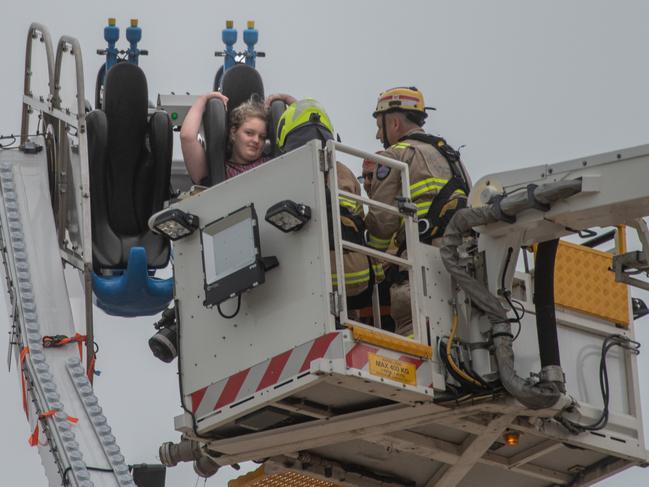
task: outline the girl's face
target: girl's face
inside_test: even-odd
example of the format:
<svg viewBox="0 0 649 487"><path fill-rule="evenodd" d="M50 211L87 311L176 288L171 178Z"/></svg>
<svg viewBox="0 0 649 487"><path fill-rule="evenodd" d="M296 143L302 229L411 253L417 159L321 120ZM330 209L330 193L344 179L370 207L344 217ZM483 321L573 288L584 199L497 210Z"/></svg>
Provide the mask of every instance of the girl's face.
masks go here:
<svg viewBox="0 0 649 487"><path fill-rule="evenodd" d="M267 134L267 130L266 121L256 117L247 119L236 131L231 131L232 149L232 162L238 164L247 164L258 160L261 156L264 146Z"/></svg>

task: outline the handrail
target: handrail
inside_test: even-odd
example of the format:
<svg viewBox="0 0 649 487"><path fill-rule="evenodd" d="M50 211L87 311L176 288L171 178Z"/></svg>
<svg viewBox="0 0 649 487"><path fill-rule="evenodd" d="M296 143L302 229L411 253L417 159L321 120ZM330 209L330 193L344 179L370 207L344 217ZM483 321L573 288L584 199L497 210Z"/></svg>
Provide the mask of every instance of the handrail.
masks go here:
<svg viewBox="0 0 649 487"><path fill-rule="evenodd" d="M23 96L32 97L31 87L32 65L32 54L33 40L39 37L45 45L48 73L48 87L49 91L48 96L51 97L53 88L54 70L53 50L52 46L51 37L46 27L39 23L32 23L29 28L26 42L25 63L24 83ZM26 142L29 131L29 106L23 102L22 110L20 144L23 144Z"/></svg>
<svg viewBox="0 0 649 487"><path fill-rule="evenodd" d="M340 297L339 306L339 319L343 322L349 322L346 304L346 292L344 279L343 248L388 262L406 268L410 274L412 317L412 323L415 341L419 341L426 336L423 320L419 319L418 292L423 280L421 268L415 265L416 244L419 240L417 216L402 214L397 207L339 189L337 184L336 151L372 161L399 171L401 175L401 195L410 200L410 189L409 166L402 162L383 156L367 152L331 140L326 143L325 154L325 161L328 171L328 187L332 194L332 201L338 201L339 195L373 208L379 208L390 213L401 216L403 220L406 244L409 254L407 259L401 258L388 253L359 245L343 239L340 224L333 225L333 234L337 288ZM332 205L332 220L340 223L340 210L338 205ZM373 297L373 309L375 314L380 308L378 301L378 293L374 288ZM380 317L375 317L375 324L380 323Z"/></svg>

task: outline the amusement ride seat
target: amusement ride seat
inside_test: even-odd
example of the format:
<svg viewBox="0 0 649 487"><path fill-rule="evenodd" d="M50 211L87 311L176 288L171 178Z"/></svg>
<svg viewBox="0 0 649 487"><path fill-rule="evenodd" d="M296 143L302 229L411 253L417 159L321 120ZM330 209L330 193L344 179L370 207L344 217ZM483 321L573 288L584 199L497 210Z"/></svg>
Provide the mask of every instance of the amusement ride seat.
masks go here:
<svg viewBox="0 0 649 487"><path fill-rule="evenodd" d="M150 216L161 209L170 194L170 176L172 152L172 129L169 114L161 111L148 116L148 90L145 75L137 65L121 61L108 71L105 82L103 108L92 111L87 116L92 218L93 264L95 275L95 292L100 308L103 297L111 298L116 283L110 282L113 290L104 296L102 284L109 284L108 280L102 280L102 274L119 274L127 269L132 249L139 247L145 250L134 252L139 260L136 267L149 274L153 270L166 267L170 254L170 246L167 239L151 232L147 223ZM143 299L141 310L133 309L132 314L151 314L151 310L159 311L160 306ZM113 314L127 315L132 311L115 309ZM170 292L165 291L165 307L171 296ZM149 283L157 287L159 279Z"/></svg>

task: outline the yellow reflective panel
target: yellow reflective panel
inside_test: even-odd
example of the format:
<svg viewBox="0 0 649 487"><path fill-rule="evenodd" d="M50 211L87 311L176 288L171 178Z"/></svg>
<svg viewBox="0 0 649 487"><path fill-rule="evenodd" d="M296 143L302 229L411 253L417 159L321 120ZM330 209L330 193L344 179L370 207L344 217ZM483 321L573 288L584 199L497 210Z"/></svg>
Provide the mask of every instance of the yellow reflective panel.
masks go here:
<svg viewBox="0 0 649 487"><path fill-rule="evenodd" d="M612 254L563 241L560 241L556 259L554 284L555 288L555 304L566 308L593 316L618 324L626 325L630 324L629 307L629 292L626 284L615 282L614 273L608 269L612 266Z"/></svg>

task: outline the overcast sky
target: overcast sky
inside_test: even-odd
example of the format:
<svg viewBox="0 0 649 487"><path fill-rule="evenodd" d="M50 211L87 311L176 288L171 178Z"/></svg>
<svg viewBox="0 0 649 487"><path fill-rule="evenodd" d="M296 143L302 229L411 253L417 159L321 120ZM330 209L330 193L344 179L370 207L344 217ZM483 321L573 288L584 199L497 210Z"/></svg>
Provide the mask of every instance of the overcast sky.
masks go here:
<svg viewBox="0 0 649 487"><path fill-rule="evenodd" d="M523 1L429 1L389 2L376 0L311 2L303 1L111 1L68 0L64 2L3 0L1 7L3 56L0 83L0 135L19 131L25 39L29 23L36 20L49 27L54 43L62 33L79 38L83 50L87 97L93 100L95 75L102 60L94 51L105 46L102 31L108 17L116 17L122 32L121 48L126 46L124 34L129 18L138 17L144 34L140 47L151 53L140 62L148 78L150 99L160 93L207 92L221 60L212 54L223 47L220 38L225 19L233 19L237 28L244 28L246 19L255 19L261 36L258 48L268 55L257 64L265 80L267 93L286 91L298 97L313 96L322 102L345 143L370 151L378 150L372 113L378 92L395 85L414 85L424 92L427 104L439 109L429 119L427 130L444 136L454 146L464 145L463 157L474 181L489 173L539 164L556 162L649 142L649 2L639 0ZM97 310L97 340L101 348L97 366L103 373L96 381L97 395L129 463L155 462L159 443L178 440L171 418L180 413L175 364L163 364L152 357L145 342L153 332L152 319L119 320L106 317ZM36 451L27 447L28 428L21 409L18 376L13 369L12 374L0 373L2 391L0 450L3 484L38 486L46 484ZM614 486L645 484L648 472L636 468L599 485ZM194 485L195 477L189 464L168 471L168 486ZM224 485L232 470L227 468L206 483L212 486ZM641 382L647 383L647 357L641 356ZM649 335L645 330L649 323L638 323L639 338Z"/></svg>

